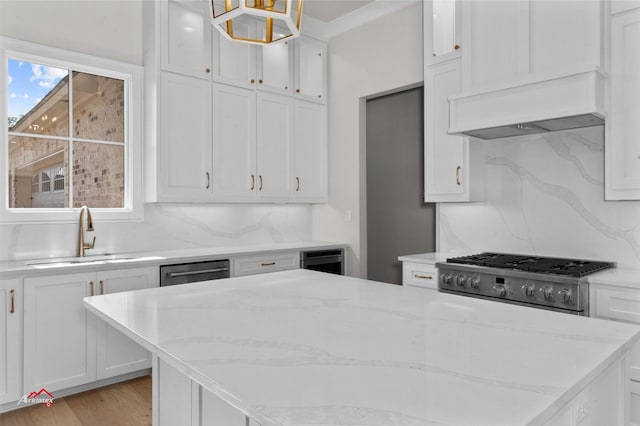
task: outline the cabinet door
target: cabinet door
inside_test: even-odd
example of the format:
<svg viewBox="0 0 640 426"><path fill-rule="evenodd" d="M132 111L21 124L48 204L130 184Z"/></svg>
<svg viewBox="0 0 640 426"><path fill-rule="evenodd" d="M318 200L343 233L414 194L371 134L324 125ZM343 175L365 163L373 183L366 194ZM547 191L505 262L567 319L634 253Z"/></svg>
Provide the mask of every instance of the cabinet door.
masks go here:
<svg viewBox="0 0 640 426"><path fill-rule="evenodd" d="M257 172L258 176L257 191L257 199L267 199L273 201L286 201L291 195L293 184L292 171L293 137L293 99L285 96L257 92Z"/></svg>
<svg viewBox="0 0 640 426"><path fill-rule="evenodd" d="M209 80L211 75L211 25L208 18L208 2L203 0L168 0L161 3L161 34L163 38L162 43L162 68L165 70Z"/></svg>
<svg viewBox="0 0 640 426"><path fill-rule="evenodd" d="M21 354L22 341L20 331L21 327L22 309L22 287L18 279L0 280L0 404L19 400L23 393L20 372L22 367Z"/></svg>
<svg viewBox="0 0 640 426"><path fill-rule="evenodd" d="M148 368L151 366L151 357L149 352L126 336L101 320L97 320L97 376L98 380ZM158 268L154 267L133 269L98 272L97 278L99 294L108 294L120 292L144 289L158 286Z"/></svg>
<svg viewBox="0 0 640 426"><path fill-rule="evenodd" d="M157 383L153 383L155 397L158 403L153 405L156 412L156 417L157 425L162 426L173 426L182 425L186 426L194 424L192 417L192 406L193 400L191 379L162 360L158 358L157 367Z"/></svg>
<svg viewBox="0 0 640 426"><path fill-rule="evenodd" d="M640 426L640 382L630 381L629 385L630 389L629 395L630 419L629 426Z"/></svg>
<svg viewBox="0 0 640 426"><path fill-rule="evenodd" d="M242 43L235 41L231 41L224 37L218 30L214 29L212 38L213 42L213 80L223 83L246 88L255 88L256 84L256 46L246 43ZM236 20L234 23L234 34L239 35L244 34L253 36L254 28L251 23Z"/></svg>
<svg viewBox="0 0 640 426"><path fill-rule="evenodd" d="M551 2L547 1L530 1L529 13L530 31L530 73L558 73L564 71L568 73L587 70L592 70L602 66L600 59L601 42L602 5L600 1L560 1L556 0Z"/></svg>
<svg viewBox="0 0 640 426"><path fill-rule="evenodd" d="M427 67L425 75L425 202L468 201L467 152L468 138L448 134L449 118L449 110L448 97L460 92L460 63L458 59Z"/></svg>
<svg viewBox="0 0 640 426"><path fill-rule="evenodd" d="M293 72L293 42L286 41L272 45L262 46L258 48L258 63L257 67L258 81L257 89L282 94L290 94L293 92L292 88Z"/></svg>
<svg viewBox="0 0 640 426"><path fill-rule="evenodd" d="M45 388L50 392L95 381L96 377L96 357L95 316L89 313L83 306L82 299L96 293L95 273L79 274L32 278L24 278L24 392L31 392Z"/></svg>
<svg viewBox="0 0 640 426"><path fill-rule="evenodd" d="M294 198L299 201L316 202L326 202L327 196L327 137L326 106L299 100L294 101L294 126L295 130L294 141Z"/></svg>
<svg viewBox="0 0 640 426"><path fill-rule="evenodd" d="M162 201L209 201L211 190L211 91L210 83L204 80L163 72L161 78L161 129L159 145L161 162L160 183L159 195Z"/></svg>
<svg viewBox="0 0 640 426"><path fill-rule="evenodd" d="M327 70L326 55L326 43L319 40L304 36L300 36L295 41L295 95L300 98L316 102L326 103L327 92L326 76Z"/></svg>
<svg viewBox="0 0 640 426"><path fill-rule="evenodd" d="M200 420L199 425L203 426L212 425L239 426L247 426L249 423L246 415L231 405L227 403L203 387L199 385L200 397Z"/></svg>
<svg viewBox="0 0 640 426"><path fill-rule="evenodd" d="M213 83L213 194L217 201L245 201L254 199L257 185L256 164L256 114L256 96L255 91Z"/></svg>
<svg viewBox="0 0 640 426"><path fill-rule="evenodd" d="M461 4L461 0L433 0L432 2L423 2L424 22L431 25L425 25L424 39L425 53L425 63L429 65L451 59L460 56L460 37L461 15L460 10Z"/></svg>
<svg viewBox="0 0 640 426"><path fill-rule="evenodd" d="M462 19L462 42L466 55L462 55L463 89L467 90L471 88L512 80L529 72L529 1L513 1L485 0L463 2Z"/></svg>
<svg viewBox="0 0 640 426"><path fill-rule="evenodd" d="M612 16L611 23L610 103L609 116L605 128L605 199L610 200L640 200L640 140L638 136L640 132L640 98L638 94L640 90L640 9L629 13Z"/></svg>

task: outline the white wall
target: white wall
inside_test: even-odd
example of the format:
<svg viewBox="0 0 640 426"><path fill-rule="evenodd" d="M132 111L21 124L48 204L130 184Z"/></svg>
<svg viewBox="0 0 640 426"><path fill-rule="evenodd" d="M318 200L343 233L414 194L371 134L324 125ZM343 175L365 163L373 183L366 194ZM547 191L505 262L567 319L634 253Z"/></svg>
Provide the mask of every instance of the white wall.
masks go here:
<svg viewBox="0 0 640 426"><path fill-rule="evenodd" d="M361 194L365 193L363 174L364 124L363 120L364 106L363 99L372 95L419 83L423 81L422 3L415 3L382 19L368 23L331 39L329 43L329 97L328 101L329 137L329 204L312 207L312 235L314 239L348 242L351 248L347 259L348 275L363 276L366 266L363 262L363 251L367 246L360 229L365 225L364 221ZM352 221L345 221L345 211L351 211Z"/></svg>
<svg viewBox="0 0 640 426"><path fill-rule="evenodd" d="M311 236L311 207L303 205L224 205L146 204L144 223L95 223L96 251L106 252L143 251L157 249L184 248L308 240ZM85 0L52 0L44 1L22 0L0 0L0 35L135 64L142 64L142 23L141 0L113 0L107 1ZM76 254L78 233L77 224L37 225L33 224L21 225L0 224L0 260L5 260L30 257L71 256Z"/></svg>

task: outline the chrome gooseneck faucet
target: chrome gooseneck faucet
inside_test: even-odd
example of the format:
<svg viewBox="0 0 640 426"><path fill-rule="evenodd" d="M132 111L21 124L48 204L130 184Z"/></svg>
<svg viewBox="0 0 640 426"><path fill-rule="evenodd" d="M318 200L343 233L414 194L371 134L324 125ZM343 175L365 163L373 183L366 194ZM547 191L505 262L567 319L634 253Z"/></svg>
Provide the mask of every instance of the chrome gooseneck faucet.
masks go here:
<svg viewBox="0 0 640 426"><path fill-rule="evenodd" d="M83 216L86 211L87 218L87 231L90 232L94 231L90 209L86 206L82 206L80 211L79 220L79 229L78 252L78 256L85 256L85 250L94 248L96 238L94 235L92 243L89 244L84 242L84 235Z"/></svg>

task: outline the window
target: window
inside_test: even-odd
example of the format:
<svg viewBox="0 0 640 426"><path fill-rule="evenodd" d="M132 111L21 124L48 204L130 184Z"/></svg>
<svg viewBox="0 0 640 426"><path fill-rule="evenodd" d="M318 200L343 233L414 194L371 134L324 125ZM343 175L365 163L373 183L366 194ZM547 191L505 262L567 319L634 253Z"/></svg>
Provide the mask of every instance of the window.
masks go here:
<svg viewBox="0 0 640 426"><path fill-rule="evenodd" d="M7 168L2 183L5 202L2 219L22 221L32 219L48 221L69 220L74 210L84 205L90 206L97 218L118 219L141 219L141 176L139 163L141 149L140 128L140 68L138 67L51 48L0 38L3 45L4 89L0 93L4 98L7 141L1 152ZM22 49L10 49L5 46L18 47Z"/></svg>

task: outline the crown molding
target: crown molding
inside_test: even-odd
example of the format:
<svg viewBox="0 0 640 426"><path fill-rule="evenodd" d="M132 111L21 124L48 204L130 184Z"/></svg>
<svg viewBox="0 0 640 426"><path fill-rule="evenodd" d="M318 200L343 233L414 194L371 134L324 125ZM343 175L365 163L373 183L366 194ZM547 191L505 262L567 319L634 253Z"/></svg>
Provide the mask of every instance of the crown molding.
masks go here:
<svg viewBox="0 0 640 426"><path fill-rule="evenodd" d="M423 0L377 0L373 2L355 10L332 21L328 22L324 22L309 16L304 15L302 27L304 34L326 41L338 35L380 18L420 2Z"/></svg>

